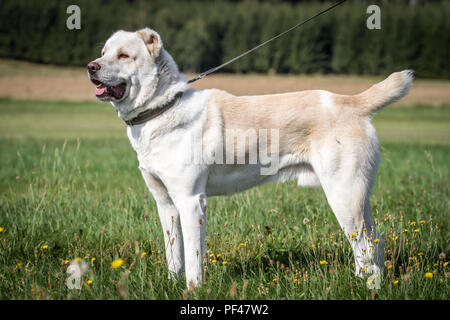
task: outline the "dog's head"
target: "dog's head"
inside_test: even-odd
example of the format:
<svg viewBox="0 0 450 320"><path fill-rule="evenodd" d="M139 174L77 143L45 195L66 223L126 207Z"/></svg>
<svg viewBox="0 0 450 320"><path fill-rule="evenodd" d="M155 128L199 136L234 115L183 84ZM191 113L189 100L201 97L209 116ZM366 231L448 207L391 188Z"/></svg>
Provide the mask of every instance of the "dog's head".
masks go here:
<svg viewBox="0 0 450 320"><path fill-rule="evenodd" d="M123 104L129 106L131 110L135 106L137 101L142 100L138 104L142 104L146 98L156 89L158 82L158 65L157 61L163 51L161 38L153 29L146 28L135 32L118 31L111 36L106 42L101 52L101 57L94 60L87 65L89 79L95 84L95 94L98 99L102 101L111 101L115 106Z"/></svg>

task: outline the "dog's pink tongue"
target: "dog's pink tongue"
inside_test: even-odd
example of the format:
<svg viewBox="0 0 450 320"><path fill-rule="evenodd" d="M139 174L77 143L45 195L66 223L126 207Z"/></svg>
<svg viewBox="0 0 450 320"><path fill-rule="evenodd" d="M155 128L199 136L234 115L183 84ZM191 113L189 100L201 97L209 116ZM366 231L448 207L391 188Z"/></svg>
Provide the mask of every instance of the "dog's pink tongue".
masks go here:
<svg viewBox="0 0 450 320"><path fill-rule="evenodd" d="M106 86L105 85L101 85L95 88L95 95L99 96L103 94L105 92L106 88Z"/></svg>

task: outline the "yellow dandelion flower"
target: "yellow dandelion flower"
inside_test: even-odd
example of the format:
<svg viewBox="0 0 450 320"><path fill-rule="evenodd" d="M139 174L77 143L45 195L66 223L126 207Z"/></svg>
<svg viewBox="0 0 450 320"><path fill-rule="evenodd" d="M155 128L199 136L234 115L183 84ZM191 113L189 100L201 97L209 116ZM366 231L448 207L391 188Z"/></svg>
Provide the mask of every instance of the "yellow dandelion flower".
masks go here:
<svg viewBox="0 0 450 320"><path fill-rule="evenodd" d="M68 260L64 260L64 264L67 264L71 261Z"/></svg>
<svg viewBox="0 0 450 320"><path fill-rule="evenodd" d="M439 265L436 263L432 266L437 267Z"/></svg>
<svg viewBox="0 0 450 320"><path fill-rule="evenodd" d="M425 273L425 277L428 278L433 278L433 273L429 272L427 273Z"/></svg>
<svg viewBox="0 0 450 320"><path fill-rule="evenodd" d="M355 237L356 235L356 233L354 232L352 233L350 233L351 238L352 237Z"/></svg>
<svg viewBox="0 0 450 320"><path fill-rule="evenodd" d="M4 228L2 227L0 227L0 233L4 231Z"/></svg>
<svg viewBox="0 0 450 320"><path fill-rule="evenodd" d="M299 282L298 281L298 279L296 278L292 281L295 283Z"/></svg>
<svg viewBox="0 0 450 320"><path fill-rule="evenodd" d="M210 262L215 263L218 261L215 259Z"/></svg>
<svg viewBox="0 0 450 320"><path fill-rule="evenodd" d="M220 253L215 256L218 258L222 255Z"/></svg>
<svg viewBox="0 0 450 320"><path fill-rule="evenodd" d="M278 281L278 278L275 278L271 281L275 282Z"/></svg>
<svg viewBox="0 0 450 320"><path fill-rule="evenodd" d="M419 252L418 255L418 256L422 256L423 254L423 252Z"/></svg>
<svg viewBox="0 0 450 320"><path fill-rule="evenodd" d="M416 233L420 232L420 231L419 227L418 229L415 229L414 232Z"/></svg>
<svg viewBox="0 0 450 320"><path fill-rule="evenodd" d="M157 264L161 264L161 261L159 260L156 261Z"/></svg>
<svg viewBox="0 0 450 320"><path fill-rule="evenodd" d="M399 280L396 280L392 282L394 283L392 284L397 285L399 282Z"/></svg>
<svg viewBox="0 0 450 320"><path fill-rule="evenodd" d="M115 260L111 263L111 267L114 268L119 268L124 264L124 260L120 258Z"/></svg>
<svg viewBox="0 0 450 320"><path fill-rule="evenodd" d="M68 254L71 254L72 251L70 250L68 250Z"/></svg>
<svg viewBox="0 0 450 320"><path fill-rule="evenodd" d="M442 265L445 267L447 267L447 266L449 263L450 262L446 262Z"/></svg>
<svg viewBox="0 0 450 320"><path fill-rule="evenodd" d="M406 233L408 232L408 229L404 229L403 232Z"/></svg>
<svg viewBox="0 0 450 320"><path fill-rule="evenodd" d="M331 257L333 255L331 253L327 253L327 257Z"/></svg>
<svg viewBox="0 0 450 320"><path fill-rule="evenodd" d="M88 280L87 283L88 285L89 283L89 285L93 283L93 281L92 280Z"/></svg>
<svg viewBox="0 0 450 320"><path fill-rule="evenodd" d="M398 236L394 236L393 239L395 242L399 237Z"/></svg>
<svg viewBox="0 0 450 320"><path fill-rule="evenodd" d="M228 263L227 261L223 261L222 264L223 265L229 264Z"/></svg>
<svg viewBox="0 0 450 320"><path fill-rule="evenodd" d="M214 257L214 253L212 253L208 256L213 257Z"/></svg>
<svg viewBox="0 0 450 320"><path fill-rule="evenodd" d="M146 256L147 252L143 251L141 254L141 258L144 258L142 257Z"/></svg>
<svg viewBox="0 0 450 320"><path fill-rule="evenodd" d="M319 265L326 265L329 263L325 260L321 260L319 263L321 264Z"/></svg>
<svg viewBox="0 0 450 320"><path fill-rule="evenodd" d="M93 257L91 258L91 262L95 261L96 259L97 258Z"/></svg>
<svg viewBox="0 0 450 320"><path fill-rule="evenodd" d="M424 220L420 220L420 222L419 220L420 224L425 224L427 222Z"/></svg>
<svg viewBox="0 0 450 320"><path fill-rule="evenodd" d="M415 220L414 222L413 220L410 224L411 226L415 226L416 224Z"/></svg>
<svg viewBox="0 0 450 320"><path fill-rule="evenodd" d="M369 237L365 239L368 241L371 241L373 239Z"/></svg>
<svg viewBox="0 0 450 320"><path fill-rule="evenodd" d="M360 271L362 272L366 272L366 269L365 268L361 268Z"/></svg>
<svg viewBox="0 0 450 320"><path fill-rule="evenodd" d="M16 266L20 267L24 264L21 262L20 262L16 264L18 265Z"/></svg>
<svg viewBox="0 0 450 320"><path fill-rule="evenodd" d="M76 262L80 262L81 260L81 258L77 257L75 259Z"/></svg>
<svg viewBox="0 0 450 320"><path fill-rule="evenodd" d="M392 265L388 265L387 268L389 271L393 266Z"/></svg>
<svg viewBox="0 0 450 320"><path fill-rule="evenodd" d="M84 258L84 259L88 259L89 257L87 254Z"/></svg>
<svg viewBox="0 0 450 320"><path fill-rule="evenodd" d="M359 233L359 230L357 229L356 228L355 233Z"/></svg>
<svg viewBox="0 0 450 320"><path fill-rule="evenodd" d="M378 243L380 240L378 238L374 240L374 243Z"/></svg>
<svg viewBox="0 0 450 320"><path fill-rule="evenodd" d="M366 231L368 230L365 228L363 228L364 233Z"/></svg>
<svg viewBox="0 0 450 320"><path fill-rule="evenodd" d="M240 243L240 246L245 246L245 244L244 243Z"/></svg>
<svg viewBox="0 0 450 320"><path fill-rule="evenodd" d="M48 245L44 245L43 244L42 249L47 249L48 247Z"/></svg>
<svg viewBox="0 0 450 320"><path fill-rule="evenodd" d="M362 252L366 253L364 252L368 251L366 249L362 249Z"/></svg>

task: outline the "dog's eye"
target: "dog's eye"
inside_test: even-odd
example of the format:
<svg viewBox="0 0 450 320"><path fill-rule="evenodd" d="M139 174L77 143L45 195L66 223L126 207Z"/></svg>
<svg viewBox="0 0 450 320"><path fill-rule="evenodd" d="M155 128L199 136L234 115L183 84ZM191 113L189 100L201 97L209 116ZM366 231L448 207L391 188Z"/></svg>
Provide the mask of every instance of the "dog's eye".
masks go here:
<svg viewBox="0 0 450 320"><path fill-rule="evenodd" d="M121 59L129 58L130 57L126 54L122 53L120 54L119 54L118 58Z"/></svg>

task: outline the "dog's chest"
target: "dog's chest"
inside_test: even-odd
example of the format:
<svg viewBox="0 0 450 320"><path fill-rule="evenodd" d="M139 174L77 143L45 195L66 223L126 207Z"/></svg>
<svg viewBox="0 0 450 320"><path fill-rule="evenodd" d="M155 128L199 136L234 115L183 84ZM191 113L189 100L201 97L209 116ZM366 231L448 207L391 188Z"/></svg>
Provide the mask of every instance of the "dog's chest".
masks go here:
<svg viewBox="0 0 450 320"><path fill-rule="evenodd" d="M138 130L134 128L130 130L129 139L132 146L136 153L140 168L153 173L166 172L170 172L172 168L179 165L178 162L182 160L186 155L187 143L183 143L183 137L179 135L173 135L175 134L153 137L150 131L143 127L137 135L133 130Z"/></svg>
<svg viewBox="0 0 450 320"><path fill-rule="evenodd" d="M193 154L195 150L201 151L202 130L206 120L206 108L203 107L206 101L206 95L195 92L186 92L177 108L171 110L167 113L142 125L128 127L127 132L128 137L133 148L136 152L140 168L143 168L152 173L158 173L158 176L168 175L172 172L182 170L185 168L196 164L195 158Z"/></svg>

